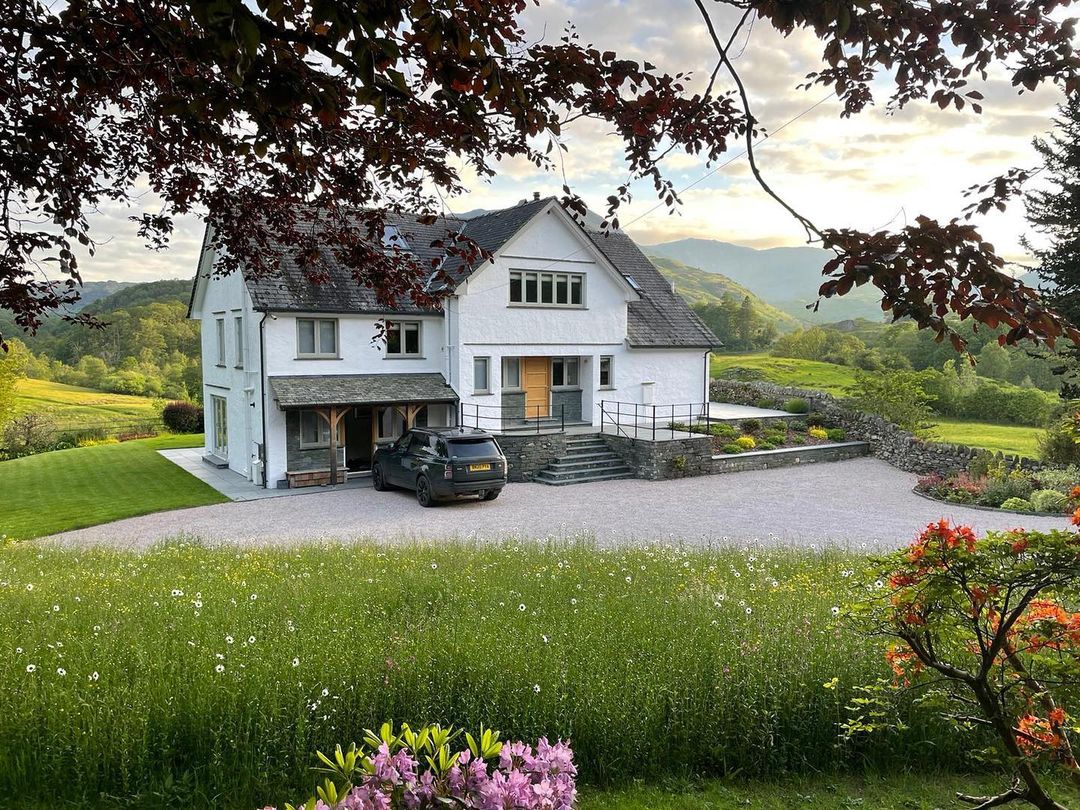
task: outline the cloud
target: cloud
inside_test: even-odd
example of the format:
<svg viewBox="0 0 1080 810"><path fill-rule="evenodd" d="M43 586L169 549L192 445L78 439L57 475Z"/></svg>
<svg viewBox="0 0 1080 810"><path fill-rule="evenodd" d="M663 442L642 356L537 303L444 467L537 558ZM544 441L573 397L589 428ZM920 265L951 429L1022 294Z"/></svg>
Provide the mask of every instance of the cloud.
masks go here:
<svg viewBox="0 0 1080 810"><path fill-rule="evenodd" d="M977 87L985 94L984 115L940 109L923 101L891 114L885 108L889 88L883 83L876 88L877 104L858 116L843 120L839 103L824 88L798 89L806 74L818 67L822 45L809 32L797 31L786 37L759 23L743 48L743 37L735 41L736 66L746 82L756 116L770 136L758 150L760 164L773 187L822 226L894 227L922 212L940 218L958 215L965 204L964 190L1013 166L1037 163L1030 139L1047 131L1060 96L1054 89L1019 94L1004 69L996 69ZM633 185L634 200L619 217L629 232L645 243L698 235L756 246L799 245L806 239L798 225L754 183L737 140L719 167L689 154L672 154L664 168L680 190L683 204L673 215L658 202L649 182ZM571 21L583 41L637 60L647 60L669 72L692 72L689 88L702 90L717 60L714 48L692 0L546 0L524 12L530 41L556 42ZM536 192L557 194L565 179L595 210L603 210L605 198L627 179L622 142L603 124L581 120L568 128L563 139L569 149L548 173L520 158L493 162L498 175L491 183L479 181L470 169L461 173L471 192L448 202L454 211L509 205ZM127 216L140 211L107 207L92 220L98 239L108 238L95 257L82 263L87 279L187 277L193 273L203 227L196 217L179 219L172 249L156 254L143 249ZM1027 231L1018 205L1004 215L988 216L981 224L987 237L1011 258L1025 257L1019 238ZM741 11L715 3L717 30L727 32ZM729 91L733 83L720 76L717 87ZM152 210L152 199L139 202Z"/></svg>

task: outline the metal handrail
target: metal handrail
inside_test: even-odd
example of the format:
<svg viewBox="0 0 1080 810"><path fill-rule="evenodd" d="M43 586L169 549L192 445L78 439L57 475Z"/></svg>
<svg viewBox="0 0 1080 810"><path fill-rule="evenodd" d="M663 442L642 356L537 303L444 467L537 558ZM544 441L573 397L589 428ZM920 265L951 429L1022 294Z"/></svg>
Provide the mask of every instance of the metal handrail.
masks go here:
<svg viewBox="0 0 1080 810"><path fill-rule="evenodd" d="M711 415L708 403L681 403L661 406L615 401L601 400L601 431L608 420L611 422L619 433L629 438L636 439L641 429L648 430L652 441L656 440L658 421L662 427L677 424L680 410L685 407L687 411L687 424L692 427L695 422L704 422L705 434L711 434ZM633 437L623 428L623 415L630 416L629 412L624 412L624 407L633 407L632 422L634 429Z"/></svg>
<svg viewBox="0 0 1080 810"><path fill-rule="evenodd" d="M501 430L505 428L503 411L520 411L522 406L509 406L459 402L459 412L458 425L464 427L473 427L479 429L488 429L485 425L491 421L496 422L496 429ZM536 432L539 436L543 431L543 420L555 420L549 405L547 414L542 413L543 406L539 405L532 406L524 406L525 410L521 417L525 423L535 421ZM558 432L565 432L566 427L565 410L565 403L560 403L558 417L559 424ZM530 408L534 410L536 416L530 416ZM472 423L467 422L471 415ZM495 410L495 414L486 413ZM481 408L486 412L481 413Z"/></svg>

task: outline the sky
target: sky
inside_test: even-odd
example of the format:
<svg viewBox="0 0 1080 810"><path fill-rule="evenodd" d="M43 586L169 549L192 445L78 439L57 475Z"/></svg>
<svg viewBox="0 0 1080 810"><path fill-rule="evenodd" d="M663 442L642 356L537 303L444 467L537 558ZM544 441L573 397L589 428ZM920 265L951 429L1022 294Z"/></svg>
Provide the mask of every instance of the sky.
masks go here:
<svg viewBox="0 0 1080 810"><path fill-rule="evenodd" d="M735 63L749 90L755 114L771 135L757 150L759 164L772 187L821 227L896 228L920 214L948 219L959 214L966 203L962 192L1015 166L1038 165L1030 140L1047 133L1060 95L1054 87L1019 95L1001 70L976 87L985 94L984 113L946 111L921 102L889 115L883 92L874 107L851 119L840 118L840 104L824 88L798 89L806 73L819 68L820 43L804 32L785 38L761 23L734 47ZM639 243L650 244L690 237L716 239L757 248L806 244L803 230L757 186L736 146L717 168L696 157L673 153L665 162L665 172L684 193L674 216L658 203L648 182L634 185L634 201L619 214L623 226ZM615 51L622 57L648 60L667 72L693 71L692 87L702 87L715 63L715 52L692 0L543 0L525 13L526 28L531 40L556 41L571 21L584 42ZM203 224L195 216L178 219L171 249L156 253L146 250L127 217L153 208L154 200L143 196L133 208L105 207L91 219L99 245L96 255L81 262L85 280L142 281L193 276ZM568 149L562 167L570 184L594 210L603 210L606 197L627 178L619 137L593 122L577 122L563 136ZM494 163L499 176L490 183L465 174L470 193L446 202L451 212L510 205L535 193L559 194L563 175L541 172L522 159ZM1027 231L1021 204L1014 204L1005 214L994 213L979 221L982 232L1007 259L1030 262L1020 240ZM717 5L719 29L729 28L734 18Z"/></svg>

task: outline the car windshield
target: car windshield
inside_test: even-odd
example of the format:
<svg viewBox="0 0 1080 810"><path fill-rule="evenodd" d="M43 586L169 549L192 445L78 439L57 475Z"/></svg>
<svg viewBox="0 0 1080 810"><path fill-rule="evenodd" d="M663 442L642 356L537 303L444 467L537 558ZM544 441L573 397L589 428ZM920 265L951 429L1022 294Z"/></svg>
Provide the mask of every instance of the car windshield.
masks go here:
<svg viewBox="0 0 1080 810"><path fill-rule="evenodd" d="M473 439L459 439L449 442L451 455L460 458L471 458L497 456L498 450L493 440L489 438L477 438Z"/></svg>

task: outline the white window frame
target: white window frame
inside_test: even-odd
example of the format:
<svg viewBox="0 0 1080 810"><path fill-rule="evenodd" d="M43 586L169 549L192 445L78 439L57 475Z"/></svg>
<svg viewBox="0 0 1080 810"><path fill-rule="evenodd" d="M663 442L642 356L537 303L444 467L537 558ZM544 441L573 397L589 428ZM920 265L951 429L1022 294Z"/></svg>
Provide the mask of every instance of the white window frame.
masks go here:
<svg viewBox="0 0 1080 810"><path fill-rule="evenodd" d="M328 449L330 444L330 430L329 423L317 411L310 409L299 410L298 424L299 438L299 448L304 450L309 449ZM305 435L305 418L309 416L315 420L318 427L318 439L314 442L307 441ZM344 446L344 432L343 427L344 419L338 422L338 446Z"/></svg>
<svg viewBox="0 0 1080 810"><path fill-rule="evenodd" d="M598 363L598 372L599 388L602 390L615 390L615 371L614 356L610 355L600 355ZM607 370L608 380L605 384L603 380L605 361L607 364Z"/></svg>
<svg viewBox="0 0 1080 810"><path fill-rule="evenodd" d="M586 274L523 270L511 270L508 291L509 306L532 307L546 307L566 309L586 309ZM514 299L513 284L516 280L520 298ZM560 302L559 290L561 286L565 291L565 301ZM530 299L528 293L530 283L535 293L535 299ZM578 291L579 301L573 302L575 287ZM545 286L549 293L549 300L545 300Z"/></svg>
<svg viewBox="0 0 1080 810"><path fill-rule="evenodd" d="M217 355L217 361L216 365L219 367L225 367L226 363L226 337L225 320L224 316L216 317L216 323L215 327L216 331Z"/></svg>
<svg viewBox="0 0 1080 810"><path fill-rule="evenodd" d="M553 357L551 360L551 386L552 390L557 390L580 389L580 377L581 365L580 358L576 357ZM562 366L562 371L563 383L555 383L555 372L556 366ZM569 383L569 369L573 367L575 380Z"/></svg>
<svg viewBox="0 0 1080 810"><path fill-rule="evenodd" d="M224 396L210 395L211 411L213 452L220 458L227 458L228 450L228 401Z"/></svg>
<svg viewBox="0 0 1080 810"><path fill-rule="evenodd" d="M473 361L473 394L487 394L491 393L491 360L490 356L474 356ZM480 386L477 372L478 364L483 366L483 378L484 385Z"/></svg>
<svg viewBox="0 0 1080 810"><path fill-rule="evenodd" d="M517 356L507 356L502 359L502 391L523 391L522 385L521 376L522 365L521 358ZM510 382L510 367L512 363L516 368L516 374L517 378L516 382Z"/></svg>
<svg viewBox="0 0 1080 810"><path fill-rule="evenodd" d="M340 355L340 344L339 323L337 319L329 318L296 318L296 355L298 359L338 359ZM334 344L333 352L321 352L322 323L333 323ZM312 323L313 352L304 352L301 348L301 330L304 323Z"/></svg>
<svg viewBox="0 0 1080 810"><path fill-rule="evenodd" d="M236 348L235 367L242 370L245 366L244 345L244 319L242 315L236 315L234 318L234 327Z"/></svg>
<svg viewBox="0 0 1080 810"><path fill-rule="evenodd" d="M394 321L386 320L385 357L395 359L410 358L423 359L423 322L418 320L412 321L404 321L400 320ZM406 333L415 330L417 336L415 353L407 351ZM391 352L389 335L392 330L398 331L398 341L399 351Z"/></svg>

